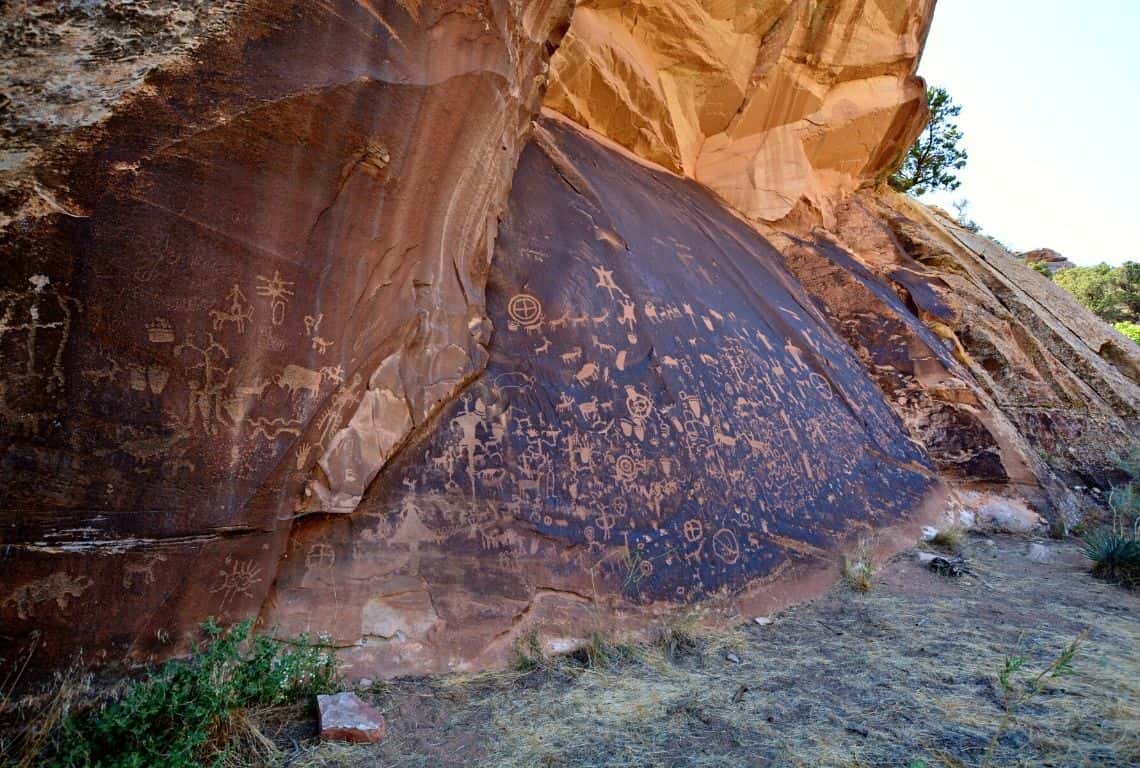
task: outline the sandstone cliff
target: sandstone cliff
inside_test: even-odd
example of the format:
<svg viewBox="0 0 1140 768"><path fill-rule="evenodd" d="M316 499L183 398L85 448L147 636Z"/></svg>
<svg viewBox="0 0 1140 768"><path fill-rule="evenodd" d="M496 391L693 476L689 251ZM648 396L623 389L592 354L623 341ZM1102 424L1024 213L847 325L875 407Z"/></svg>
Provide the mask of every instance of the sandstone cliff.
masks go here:
<svg viewBox="0 0 1140 768"><path fill-rule="evenodd" d="M238 4L186 1L80 7L47 2L3 14L6 92L0 221L0 440L0 607L4 657L35 645L34 665L145 659L176 652L207 615L227 621L259 614L266 629L330 633L354 674L390 674L498 664L529 629L564 648L592 621L632 630L682 604L713 598L720 618L792 600L830 579L837 552L861 536L903 533L980 498L1021 498L1058 523L1075 522L1090 501L1071 487L1102 487L1113 477L1108 455L1137 445L1140 361L1137 349L999 246L878 185L924 124L923 82L914 75L934 0L732 0L361 2Z"/></svg>

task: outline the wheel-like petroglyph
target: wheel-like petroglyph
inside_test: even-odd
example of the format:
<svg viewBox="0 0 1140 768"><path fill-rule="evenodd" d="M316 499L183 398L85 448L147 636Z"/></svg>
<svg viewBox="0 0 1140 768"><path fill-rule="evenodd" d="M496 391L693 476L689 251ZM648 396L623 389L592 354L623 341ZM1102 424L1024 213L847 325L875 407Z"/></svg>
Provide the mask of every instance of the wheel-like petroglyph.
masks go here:
<svg viewBox="0 0 1140 768"><path fill-rule="evenodd" d="M543 311L541 303L538 298L531 294L521 293L511 297L507 309L513 330L519 327L526 329L535 328L541 325L543 318Z"/></svg>

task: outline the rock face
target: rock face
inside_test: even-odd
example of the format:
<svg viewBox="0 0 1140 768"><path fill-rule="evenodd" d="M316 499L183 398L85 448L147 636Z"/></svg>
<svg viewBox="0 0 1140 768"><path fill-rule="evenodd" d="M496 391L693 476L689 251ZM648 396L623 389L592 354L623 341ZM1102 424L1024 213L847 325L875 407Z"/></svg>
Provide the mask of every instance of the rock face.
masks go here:
<svg viewBox="0 0 1140 768"><path fill-rule="evenodd" d="M555 121L543 121L520 159L508 214L501 226L487 295L494 330L485 371L384 469L353 518L303 520L295 526L264 622L288 634L331 628L343 660L359 670L448 669L502 662L518 637L534 629L551 641L586 638L593 631L651 612L780 579L781 589L793 593L805 576L827 570L833 552L862 532L915 522L936 482L930 468L859 363L783 267L778 252L696 184L644 168Z"/></svg>
<svg viewBox="0 0 1140 768"><path fill-rule="evenodd" d="M18 168L8 188L0 312L2 463L4 625L44 633L40 657L62 661L76 650L143 657L211 616L255 615L271 585L293 516L319 511L349 513L382 463L409 433L485 365L488 334L483 293L490 250L526 129L541 97L541 73L571 10L563 2L360 3L251 5L177 63L156 69L115 103L112 116L62 138L34 134L44 152L31 175Z"/></svg>
<svg viewBox="0 0 1140 768"><path fill-rule="evenodd" d="M1047 269L1052 273L1076 266L1060 253L1052 249L1046 248L1040 248L1020 254L1020 256L1027 264L1044 263Z"/></svg>
<svg viewBox="0 0 1140 768"><path fill-rule="evenodd" d="M0 17L15 54L0 66L7 85L0 170L0 516L0 658L31 657L32 672L72 662L143 661L178 652L203 620L259 617L266 631L330 633L351 675L401 674L501 664L518 636L535 629L551 648L568 649L597 629L635 631L691 602L709 600L718 619L756 615L827 584L840 549L867 535L887 550L944 510L960 517L1007 505L1072 523L1085 502L1069 489L1112 481L1107 453L1137 446L1140 353L1018 258L911 200L875 186L920 130L926 107L914 69L933 10L933 0L698 2L340 0L262 4L156 0L148 5L45 3ZM35 87L53 67L67 77Z"/></svg>
<svg viewBox="0 0 1140 768"><path fill-rule="evenodd" d="M904 154L925 123L925 87L913 74L934 11L934 0L773 0L759 3L742 0L675 0L671 2L586 0L578 3L567 39L553 59L547 105L669 170L694 178L751 218L772 221L784 218L801 203L827 216L842 194L882 175Z"/></svg>

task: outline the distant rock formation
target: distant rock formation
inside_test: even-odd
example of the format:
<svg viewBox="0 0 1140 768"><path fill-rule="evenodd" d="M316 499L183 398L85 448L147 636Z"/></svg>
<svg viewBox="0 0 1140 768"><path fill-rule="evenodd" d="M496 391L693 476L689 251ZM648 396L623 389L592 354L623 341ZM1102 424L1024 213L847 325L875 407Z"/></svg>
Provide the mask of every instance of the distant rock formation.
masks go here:
<svg viewBox="0 0 1140 768"><path fill-rule="evenodd" d="M923 126L926 100L915 70L934 0L739 1L393 0L260 4L168 0L140 14L134 4L38 4L33 12L3 11L5 102L0 175L0 533L0 658L30 657L29 675L71 663L142 662L180 652L207 616L227 622L259 615L263 631L330 633L349 672L362 677L502 664L518 637L535 630L555 649L569 649L599 626L633 632L698 600L718 622L787 603L829 583L840 551L870 537L887 553L945 511L1006 496L1061 524L1077 521L1089 499L1072 487L1103 488L1115 477L1110 454L1135 448L1140 427L1140 351L992 241L879 184Z"/></svg>
<svg viewBox="0 0 1140 768"><path fill-rule="evenodd" d="M1027 264L1043 263L1051 274L1061 270L1072 268L1074 264L1061 254L1052 249L1046 248L1041 248L1021 253L1020 256Z"/></svg>

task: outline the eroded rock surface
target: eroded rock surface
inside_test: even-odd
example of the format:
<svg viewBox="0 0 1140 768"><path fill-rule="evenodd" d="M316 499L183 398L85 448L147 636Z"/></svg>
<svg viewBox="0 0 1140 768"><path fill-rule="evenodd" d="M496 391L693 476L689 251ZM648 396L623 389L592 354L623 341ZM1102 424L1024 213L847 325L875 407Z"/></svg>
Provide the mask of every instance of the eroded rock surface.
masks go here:
<svg viewBox="0 0 1140 768"><path fill-rule="evenodd" d="M265 629L330 633L354 676L473 668L503 662L519 635L534 628L553 650L569 650L596 629L632 631L693 601L709 600L722 620L760 614L827 584L841 548L866 535L884 544L930 520L1008 508L1072 523L1085 503L1071 488L1112 482L1111 455L1137 446L1140 385L1138 349L1000 246L877 184L923 126L923 83L913 75L934 0L609 1L569 0L231 2L153 0L149 4L34 2L0 16L6 42L0 201L0 658L30 658L29 675L68 663L150 659L178 652L201 620L260 617ZM532 127L543 101L553 111Z"/></svg>
<svg viewBox="0 0 1140 768"><path fill-rule="evenodd" d="M927 463L858 361L783 267L777 251L697 184L646 168L557 121L544 121L521 157L488 284L488 308L495 327L488 368L384 469L354 517L298 522L264 622L287 634L330 628L346 662L361 670L450 669L501 662L526 631L580 641L600 626L635 626L657 611L779 580L786 599L806 576L827 571L839 548L867 531L917 525L925 501L938 484Z"/></svg>
<svg viewBox="0 0 1140 768"><path fill-rule="evenodd" d="M522 140L541 97L542 71L570 11L564 2L340 2L252 4L178 60L152 70L132 90L116 79L106 96L122 93L108 118L44 142L32 181L20 173L8 189L0 311L3 542L5 635L42 632L36 658L63 660L76 651L140 657L181 636L211 614L227 619L256 614L272 582L292 517L314 511L348 512L400 441L485 365L488 333L483 294L489 251Z"/></svg>
<svg viewBox="0 0 1140 768"><path fill-rule="evenodd" d="M832 205L846 193L887 173L922 129L926 115L925 86L914 74L934 9L934 0L769 0L765 2L694 0L616 2L612 0L579 1L564 44L553 59L547 105L667 169L697 179L752 219L781 220L801 203L829 219Z"/></svg>

